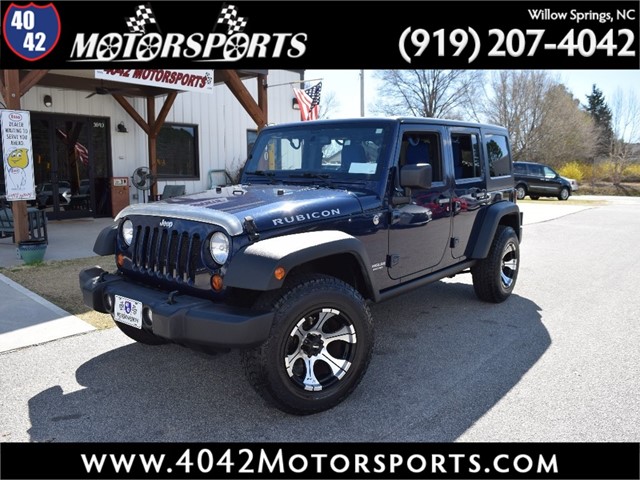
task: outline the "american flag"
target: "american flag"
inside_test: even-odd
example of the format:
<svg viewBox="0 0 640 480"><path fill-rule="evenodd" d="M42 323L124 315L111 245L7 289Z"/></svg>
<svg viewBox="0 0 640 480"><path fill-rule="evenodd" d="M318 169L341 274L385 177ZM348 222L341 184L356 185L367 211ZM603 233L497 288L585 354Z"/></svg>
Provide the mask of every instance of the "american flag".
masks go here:
<svg viewBox="0 0 640 480"><path fill-rule="evenodd" d="M126 18L126 23L129 28L131 33L146 33L145 26L148 24L157 24L155 17L149 5L138 5L135 16Z"/></svg>
<svg viewBox="0 0 640 480"><path fill-rule="evenodd" d="M293 89L300 109L301 119L302 121L309 120L316 120L319 116L319 108L322 85L322 82L320 82L314 86L304 90L295 88Z"/></svg>
<svg viewBox="0 0 640 480"><path fill-rule="evenodd" d="M216 24L227 24L228 28L228 36L236 33L241 33L247 25L247 19L244 17L239 17L237 8L233 5L223 5L218 17Z"/></svg>
<svg viewBox="0 0 640 480"><path fill-rule="evenodd" d="M87 148L83 144L76 142L74 146L74 151L76 159L80 160L83 165L87 166L89 163L89 153ZM64 143L67 144L68 140L68 137L66 133L60 129L57 129L57 133L62 137Z"/></svg>

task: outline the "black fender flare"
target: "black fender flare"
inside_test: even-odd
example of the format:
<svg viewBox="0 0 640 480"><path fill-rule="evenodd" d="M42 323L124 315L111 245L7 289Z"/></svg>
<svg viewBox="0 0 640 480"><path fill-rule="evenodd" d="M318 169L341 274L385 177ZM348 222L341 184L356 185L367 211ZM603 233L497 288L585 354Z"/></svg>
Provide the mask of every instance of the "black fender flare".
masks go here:
<svg viewBox="0 0 640 480"><path fill-rule="evenodd" d="M502 201L487 207L484 216L476 218L476 226L480 225L477 231L477 234L473 236L475 240L473 249L468 257L474 259L482 259L487 257L494 237L499 224L504 223L513 227L520 242L522 239L522 215L517 204L507 201ZM506 217L508 221L502 221Z"/></svg>
<svg viewBox="0 0 640 480"><path fill-rule="evenodd" d="M353 256L360 266L367 288L371 289L371 280L368 275L366 266L370 264L364 245L356 238L341 231L328 230L300 233L270 238L249 245L234 255L229 264L224 279L224 286L263 291L277 289L283 285L284 279L278 280L274 275L276 268L280 267L284 268L287 274L294 268L305 263L338 254L349 254Z"/></svg>
<svg viewBox="0 0 640 480"><path fill-rule="evenodd" d="M101 256L110 255L114 255L115 253L116 242L118 230L118 224L113 224L113 225L106 227L102 229L95 241L94 245L93 250L96 254Z"/></svg>

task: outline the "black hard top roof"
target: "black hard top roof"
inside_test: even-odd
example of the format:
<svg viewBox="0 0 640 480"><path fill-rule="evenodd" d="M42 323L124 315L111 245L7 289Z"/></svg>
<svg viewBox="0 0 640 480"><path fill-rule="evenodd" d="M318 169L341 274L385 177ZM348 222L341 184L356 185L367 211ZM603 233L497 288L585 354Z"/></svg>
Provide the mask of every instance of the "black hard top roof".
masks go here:
<svg viewBox="0 0 640 480"><path fill-rule="evenodd" d="M361 123L365 124L370 123L408 124L425 125L442 125L456 127L488 128L506 131L505 127L498 125L466 121L435 118L397 116L399 117L359 117L331 119L314 120L310 122L291 122L274 125L270 125L265 128L286 126L287 127L316 125L320 126Z"/></svg>

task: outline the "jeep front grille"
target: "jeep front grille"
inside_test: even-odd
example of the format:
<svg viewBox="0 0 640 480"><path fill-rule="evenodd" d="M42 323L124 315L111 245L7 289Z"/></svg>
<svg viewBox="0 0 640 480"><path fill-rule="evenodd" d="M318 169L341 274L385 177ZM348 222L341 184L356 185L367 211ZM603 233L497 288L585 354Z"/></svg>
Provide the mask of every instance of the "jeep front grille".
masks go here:
<svg viewBox="0 0 640 480"><path fill-rule="evenodd" d="M170 231L165 229L137 226L132 246L132 263L142 273L157 276L161 276L167 279L192 283L195 278L196 270L202 242L198 234L190 235L186 232Z"/></svg>

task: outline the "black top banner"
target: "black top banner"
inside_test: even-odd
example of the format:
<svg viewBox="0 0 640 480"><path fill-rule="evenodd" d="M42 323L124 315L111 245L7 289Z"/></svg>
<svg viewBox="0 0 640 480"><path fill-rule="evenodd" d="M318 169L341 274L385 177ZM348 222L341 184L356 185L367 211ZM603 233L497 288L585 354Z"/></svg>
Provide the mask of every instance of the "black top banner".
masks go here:
<svg viewBox="0 0 640 480"><path fill-rule="evenodd" d="M49 2L3 2L0 68L129 68L133 67L267 69L349 68L538 69L640 69L640 1L591 2L587 1L472 1L367 1L307 1L303 2L275 1L203 2L198 1L104 2L53 1Z"/></svg>

